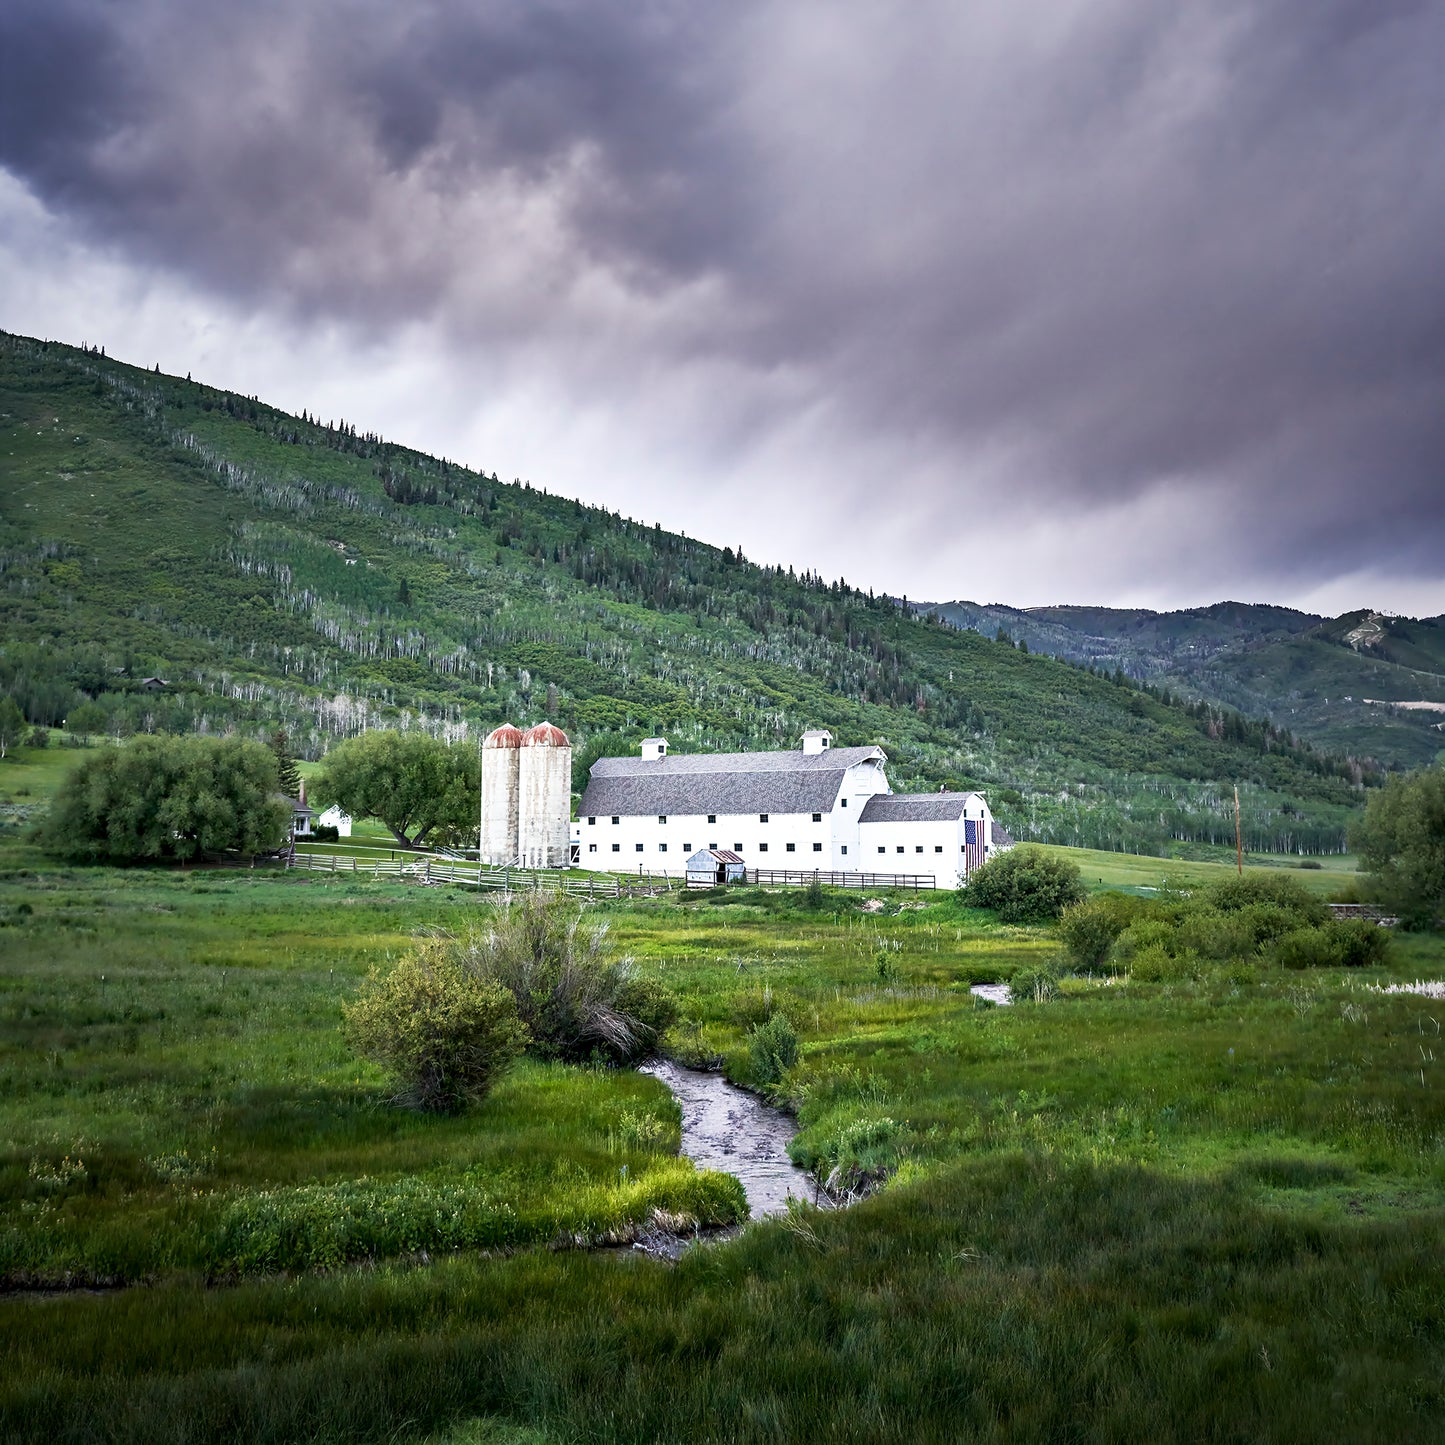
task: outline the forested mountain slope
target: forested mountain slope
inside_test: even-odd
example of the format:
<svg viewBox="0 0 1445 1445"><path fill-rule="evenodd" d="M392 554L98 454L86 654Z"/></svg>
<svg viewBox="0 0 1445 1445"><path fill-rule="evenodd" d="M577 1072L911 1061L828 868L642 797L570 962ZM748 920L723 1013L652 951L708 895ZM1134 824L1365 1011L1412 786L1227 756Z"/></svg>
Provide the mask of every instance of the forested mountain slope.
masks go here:
<svg viewBox="0 0 1445 1445"><path fill-rule="evenodd" d="M4 644L0 681L36 723L56 722L84 699L94 699L112 731L285 727L309 756L363 727L393 724L470 737L502 720L555 719L575 735L579 775L589 758L658 730L687 750L787 746L806 725L829 725L844 743L876 741L890 754L895 787L987 786L1000 814L1017 835L1114 847L1156 848L1171 839L1233 841L1231 785L1243 784L1248 840L1256 848L1337 848L1368 771L1261 724L919 618L891 601L807 574L758 567L722 549L414 452L335 419L324 422L68 347L0 334L0 557Z"/></svg>
<svg viewBox="0 0 1445 1445"><path fill-rule="evenodd" d="M1329 620L1283 608L1225 602L1205 608L1163 613L1140 610L1071 607L1021 609L954 602L910 604L917 611L994 638L1000 631L1036 651L1154 682L1179 692L1273 720L1329 751L1376 758L1389 766L1412 767L1431 761L1445 746L1445 617L1415 620L1362 611Z"/></svg>

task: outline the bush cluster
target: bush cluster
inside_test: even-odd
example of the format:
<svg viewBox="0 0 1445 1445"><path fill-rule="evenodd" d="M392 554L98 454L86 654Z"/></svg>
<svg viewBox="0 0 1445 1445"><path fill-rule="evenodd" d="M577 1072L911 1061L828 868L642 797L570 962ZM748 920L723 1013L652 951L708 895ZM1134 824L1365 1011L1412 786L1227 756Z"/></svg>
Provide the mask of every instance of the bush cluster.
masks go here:
<svg viewBox="0 0 1445 1445"><path fill-rule="evenodd" d="M795 1029L785 1014L774 1012L766 1022L753 1028L749 1035L749 1050L754 1077L759 1083L773 1085L781 1082L787 1071L796 1064L799 1056L799 1042Z"/></svg>
<svg viewBox="0 0 1445 1445"><path fill-rule="evenodd" d="M524 1049L530 1034L519 1017L514 997L494 981L469 973L449 940L437 938L422 943L383 976L374 971L360 997L345 1009L346 1029L354 1049L384 1067L399 1085L399 1099L431 1112L455 1112L485 1097L498 1077Z"/></svg>
<svg viewBox="0 0 1445 1445"><path fill-rule="evenodd" d="M399 1098L428 1111L453 1112L484 1098L500 1075L524 1049L546 1060L626 1062L645 1055L677 1016L671 995L661 983L639 975L631 958L614 954L605 922L587 922L579 909L560 898L537 893L500 903L487 930L461 938L439 935L423 940L386 975L374 973L360 995L345 1011L347 1033L356 1051L382 1065L397 1082Z"/></svg>
<svg viewBox="0 0 1445 1445"><path fill-rule="evenodd" d="M1058 918L1065 908L1082 900L1085 894L1077 865L1036 848L1020 847L992 858L972 874L959 892L960 899L968 906L993 909L1002 921L1010 923L1039 923Z"/></svg>
<svg viewBox="0 0 1445 1445"><path fill-rule="evenodd" d="M1110 892L1070 906L1060 918L1059 933L1069 964L1083 973L1119 967L1143 982L1198 977L1214 966L1247 967L1266 960L1288 968L1373 966L1383 961L1391 939L1388 931L1364 920L1333 921L1326 906L1286 874L1254 874L1224 882L1192 895L1168 891L1150 900Z"/></svg>

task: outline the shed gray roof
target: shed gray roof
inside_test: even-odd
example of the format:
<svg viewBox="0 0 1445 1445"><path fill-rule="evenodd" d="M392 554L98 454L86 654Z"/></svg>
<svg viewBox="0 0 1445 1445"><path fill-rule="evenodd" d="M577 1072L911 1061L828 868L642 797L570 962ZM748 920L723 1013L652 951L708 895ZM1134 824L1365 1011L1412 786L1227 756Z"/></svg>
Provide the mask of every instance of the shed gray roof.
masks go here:
<svg viewBox="0 0 1445 1445"><path fill-rule="evenodd" d="M975 792L963 793L939 793L904 795L892 794L875 796L869 799L860 816L860 823L956 821L963 816L968 801L978 797Z"/></svg>
<svg viewBox="0 0 1445 1445"><path fill-rule="evenodd" d="M650 761L635 757L599 759L591 768L589 783L579 804L579 816L619 816L823 812L831 810L847 769L868 760L887 761L880 747L871 746L835 748L811 756L795 751L686 755L673 754Z"/></svg>

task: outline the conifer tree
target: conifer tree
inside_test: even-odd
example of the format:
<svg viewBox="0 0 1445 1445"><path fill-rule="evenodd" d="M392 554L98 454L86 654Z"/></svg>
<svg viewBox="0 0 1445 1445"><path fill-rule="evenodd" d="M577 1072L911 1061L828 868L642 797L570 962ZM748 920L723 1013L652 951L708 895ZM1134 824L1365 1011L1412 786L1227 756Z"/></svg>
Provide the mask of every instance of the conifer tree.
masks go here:
<svg viewBox="0 0 1445 1445"><path fill-rule="evenodd" d="M296 761L290 749L289 737L285 729L278 729L272 736L269 745L276 759L280 788L287 796L296 797L300 792L301 780Z"/></svg>

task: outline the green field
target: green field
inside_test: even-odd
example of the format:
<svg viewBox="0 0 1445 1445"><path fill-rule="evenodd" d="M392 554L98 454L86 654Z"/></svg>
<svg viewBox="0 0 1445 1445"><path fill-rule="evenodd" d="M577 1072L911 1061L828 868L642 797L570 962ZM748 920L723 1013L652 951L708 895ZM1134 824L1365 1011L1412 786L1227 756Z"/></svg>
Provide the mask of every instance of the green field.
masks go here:
<svg viewBox="0 0 1445 1445"><path fill-rule="evenodd" d="M1068 977L1053 1003L993 1009L967 991L1058 953L1050 929L1006 927L952 899L830 895L812 912L797 892L759 890L598 905L616 941L679 994L669 1052L754 1083L746 1030L779 1009L797 1026L804 1053L778 1094L799 1115L798 1158L818 1171L884 1183L870 1199L842 1213L802 1210L667 1263L589 1247L655 1222L726 1221L739 1208L735 1185L675 1157L678 1112L660 1084L635 1072L524 1063L479 1110L430 1119L392 1107L380 1075L348 1054L339 1029L341 1001L423 929L472 927L491 905L456 891L353 879L208 870L55 868L12 829L0 845L0 1263L0 1434L17 1440L253 1440L1435 1440L1444 1430L1445 1118L1438 1000L1375 991L1378 984L1445 976L1445 938L1402 935L1381 969L1287 972L1264 961L1169 984ZM1230 867L1073 852L1092 887L1203 886ZM75 753L54 748L0 764L0 800L22 809L49 794ZM1327 890L1349 874L1290 873Z"/></svg>
<svg viewBox="0 0 1445 1445"><path fill-rule="evenodd" d="M1232 855L1227 862L1180 859L1165 859L1133 854L1037 845L1058 856L1071 860L1079 867L1085 885L1092 890L1111 889L1134 891L1157 889L1167 883L1177 887L1204 887L1236 875L1236 864ZM1305 889L1332 898L1358 881L1354 858L1347 855L1328 855L1311 861L1319 866L1301 870L1300 859L1274 855L1247 855L1244 865L1250 869L1286 869Z"/></svg>

